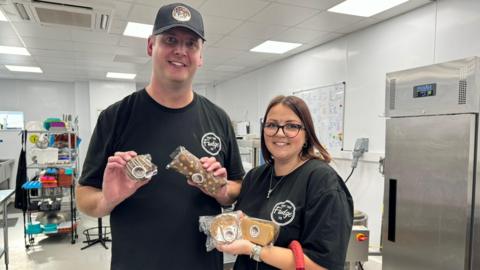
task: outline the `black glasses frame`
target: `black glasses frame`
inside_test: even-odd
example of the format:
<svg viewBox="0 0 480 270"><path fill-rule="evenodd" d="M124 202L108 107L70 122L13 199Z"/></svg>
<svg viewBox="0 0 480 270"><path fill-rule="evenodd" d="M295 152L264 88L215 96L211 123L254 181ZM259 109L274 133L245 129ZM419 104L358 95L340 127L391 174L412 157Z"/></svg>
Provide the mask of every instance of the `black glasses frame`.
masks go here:
<svg viewBox="0 0 480 270"><path fill-rule="evenodd" d="M278 133L281 128L283 133L286 137L290 138L294 138L301 132L299 131L306 128L303 125L299 124L288 123L283 125L281 125L274 123L263 123L262 127L263 127L265 135L272 137L278 134ZM297 130L295 134L296 135L290 136L288 135L284 128L289 125L291 126L295 126L296 130ZM272 124L276 126L276 131L271 135L270 135L265 132L266 126L268 124Z"/></svg>

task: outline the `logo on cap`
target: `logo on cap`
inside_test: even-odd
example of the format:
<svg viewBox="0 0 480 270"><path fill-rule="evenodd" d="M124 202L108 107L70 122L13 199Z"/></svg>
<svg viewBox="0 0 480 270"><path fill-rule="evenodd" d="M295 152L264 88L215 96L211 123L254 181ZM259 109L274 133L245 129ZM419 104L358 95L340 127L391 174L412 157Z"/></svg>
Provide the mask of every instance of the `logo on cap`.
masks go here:
<svg viewBox="0 0 480 270"><path fill-rule="evenodd" d="M191 18L191 14L189 9L183 6L176 6L172 11L172 17L178 21L185 22L190 20Z"/></svg>

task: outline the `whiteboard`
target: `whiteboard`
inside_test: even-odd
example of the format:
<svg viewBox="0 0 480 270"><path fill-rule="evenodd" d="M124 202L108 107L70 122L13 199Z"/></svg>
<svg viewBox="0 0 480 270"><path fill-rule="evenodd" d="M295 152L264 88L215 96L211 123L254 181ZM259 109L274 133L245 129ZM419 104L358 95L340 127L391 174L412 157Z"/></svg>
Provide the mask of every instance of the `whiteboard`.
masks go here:
<svg viewBox="0 0 480 270"><path fill-rule="evenodd" d="M332 85L322 86L315 88L297 91L293 92L294 95L303 99L307 104L312 115L316 134L322 145L330 152L338 152L343 150L344 132L344 108L345 86L345 82L341 82Z"/></svg>

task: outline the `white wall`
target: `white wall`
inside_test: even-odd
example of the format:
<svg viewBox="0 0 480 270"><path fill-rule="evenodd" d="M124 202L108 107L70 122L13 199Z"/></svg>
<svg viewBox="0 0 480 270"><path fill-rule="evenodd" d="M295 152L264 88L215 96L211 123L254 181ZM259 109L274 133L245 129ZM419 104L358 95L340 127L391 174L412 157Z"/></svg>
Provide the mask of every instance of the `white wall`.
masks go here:
<svg viewBox="0 0 480 270"><path fill-rule="evenodd" d="M90 115L90 121L91 131L93 132L98 117L100 112L105 109L110 105L122 99L126 96L136 91L136 86L135 82L127 82L105 81L89 81Z"/></svg>
<svg viewBox="0 0 480 270"><path fill-rule="evenodd" d="M369 214L369 226L371 230L371 249L379 248L383 197L383 177L378 171L378 158L384 154L385 140L385 121L383 117L385 92L385 74L389 72L447 61L480 54L480 1L476 0L440 0L426 6L355 33L346 36L305 52L218 85L208 91L215 102L226 110L234 121L249 120L254 126L253 131L259 131L258 122L271 98L280 94L290 94L295 90L306 89L346 81L345 120L344 132L345 136L344 149L351 150L357 137L366 137L370 138L370 152L365 155L348 184L354 198L356 208ZM350 152L334 153L336 159L333 165L342 176L346 177L350 171Z"/></svg>
<svg viewBox="0 0 480 270"><path fill-rule="evenodd" d="M75 114L75 96L73 83L42 81L14 80L2 79L0 82L0 110L23 111L26 122L36 120L43 120L49 117L62 117L62 114Z"/></svg>
<svg viewBox="0 0 480 270"><path fill-rule="evenodd" d="M104 109L109 105L119 100L125 96L135 91L136 87L134 82L123 82L103 81L81 82L70 83L66 82L58 82L27 80L14 80L2 79L0 82L0 110L7 111L24 111L25 122L32 121L42 121L50 117L54 117L61 118L63 114L71 114L79 117L79 135L82 140L80 147L80 165L83 164L90 140L91 133L96 123L97 116L97 110ZM0 152L0 158L7 155Z"/></svg>
<svg viewBox="0 0 480 270"><path fill-rule="evenodd" d="M89 110L88 112L83 109L88 106L88 89L84 90L79 88L73 83L29 80L16 80L2 79L0 82L0 110L15 111L20 111L24 112L25 122L32 121L42 121L50 117L62 118L62 114L70 114L79 116L80 124L80 138L85 139L90 137L89 128L85 131L87 132L82 132L82 125L84 120L89 120ZM17 165L18 153L0 153L0 157L15 157ZM81 148L86 146L84 141L81 145L80 160L83 161L84 155ZM15 184L16 167L15 165L13 180ZM21 140L16 141L21 144ZM89 127L88 121L86 126Z"/></svg>
<svg viewBox="0 0 480 270"><path fill-rule="evenodd" d="M88 82L75 82L74 85L75 100L76 116L78 116L79 124L79 136L82 141L79 147L79 156L80 158L79 163L81 169L87 152L91 135L90 112L89 86Z"/></svg>

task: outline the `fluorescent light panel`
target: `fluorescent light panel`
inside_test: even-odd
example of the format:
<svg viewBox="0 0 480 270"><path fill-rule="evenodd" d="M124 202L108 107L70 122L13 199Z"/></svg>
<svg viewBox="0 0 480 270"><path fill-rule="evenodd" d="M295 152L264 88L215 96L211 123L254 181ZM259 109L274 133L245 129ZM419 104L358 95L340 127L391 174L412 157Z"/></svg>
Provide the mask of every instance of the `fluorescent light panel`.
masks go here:
<svg viewBox="0 0 480 270"><path fill-rule="evenodd" d="M302 45L303 44L297 43L293 43L274 41L268 40L257 46L249 50L255 52L269 53L278 54L282 54L287 52Z"/></svg>
<svg viewBox="0 0 480 270"><path fill-rule="evenodd" d="M19 55L23 55L30 56L30 53L25 49L27 48L20 47L2 46L0 46L0 54L8 54Z"/></svg>
<svg viewBox="0 0 480 270"><path fill-rule="evenodd" d="M384 11L401 4L406 2L409 0L347 0L327 10L331 12L346 14L365 17L369 17Z"/></svg>
<svg viewBox="0 0 480 270"><path fill-rule="evenodd" d="M136 76L136 74L124 73L108 72L106 76L108 78L125 79L134 79Z"/></svg>
<svg viewBox="0 0 480 270"><path fill-rule="evenodd" d="M2 11L0 9L0 21L8 21L6 17Z"/></svg>
<svg viewBox="0 0 480 270"><path fill-rule="evenodd" d="M25 66L6 65L5 65L6 68L11 71L18 72L22 72L39 73L43 73L43 72L39 67Z"/></svg>
<svg viewBox="0 0 480 270"><path fill-rule="evenodd" d="M128 22L128 23L123 33L123 35L141 38L147 38L152 34L153 26L153 25L138 23L132 22Z"/></svg>

